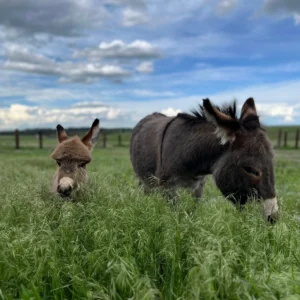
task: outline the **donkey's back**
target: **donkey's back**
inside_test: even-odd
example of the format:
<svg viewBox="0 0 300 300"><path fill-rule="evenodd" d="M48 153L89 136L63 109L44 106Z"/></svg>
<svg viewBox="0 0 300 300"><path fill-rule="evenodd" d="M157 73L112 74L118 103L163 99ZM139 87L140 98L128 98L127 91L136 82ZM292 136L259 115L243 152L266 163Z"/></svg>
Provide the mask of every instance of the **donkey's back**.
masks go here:
<svg viewBox="0 0 300 300"><path fill-rule="evenodd" d="M130 156L134 171L138 178L145 182L150 183L152 175L155 175L159 164L160 154L160 148L161 144L164 134L165 130L168 125L173 119L172 117L168 117L163 114L159 113L154 113L147 116L140 121L134 128L132 134L130 148Z"/></svg>

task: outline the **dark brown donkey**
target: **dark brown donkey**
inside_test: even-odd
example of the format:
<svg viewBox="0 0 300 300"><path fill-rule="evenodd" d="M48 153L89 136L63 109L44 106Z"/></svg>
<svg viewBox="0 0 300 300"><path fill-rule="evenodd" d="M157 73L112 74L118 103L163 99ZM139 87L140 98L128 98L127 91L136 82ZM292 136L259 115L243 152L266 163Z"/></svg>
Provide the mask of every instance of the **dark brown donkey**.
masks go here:
<svg viewBox="0 0 300 300"><path fill-rule="evenodd" d="M212 174L216 184L226 198L237 204L245 204L250 196L263 200L265 215L270 222L277 220L278 208L274 185L274 170L272 146L260 124L253 98L249 98L243 105L240 118L236 118L236 105L228 106L221 109L213 106L209 99L205 99L199 112L193 112L193 115L187 114L179 114L175 117L168 117L159 113L155 113L144 118L134 128L131 140L130 156L134 170L140 182L146 187L160 186L173 189L180 187L190 188L196 197L201 198L206 175Z"/></svg>
<svg viewBox="0 0 300 300"><path fill-rule="evenodd" d="M67 135L64 129L61 125L57 125L57 132L58 144L53 153L52 154L52 158L56 160L58 167L52 181L52 193L58 193L61 197L66 197L70 196L73 190L78 189L87 181L87 175L86 166L91 160L91 152L97 140L100 131L98 118L93 123L90 129L82 139L77 136L70 138Z"/></svg>

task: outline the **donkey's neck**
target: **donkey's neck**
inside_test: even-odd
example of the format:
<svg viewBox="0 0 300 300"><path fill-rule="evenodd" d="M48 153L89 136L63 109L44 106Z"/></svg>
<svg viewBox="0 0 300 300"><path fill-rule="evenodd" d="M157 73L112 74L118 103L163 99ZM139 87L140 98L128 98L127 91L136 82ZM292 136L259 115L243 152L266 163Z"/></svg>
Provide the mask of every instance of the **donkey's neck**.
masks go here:
<svg viewBox="0 0 300 300"><path fill-rule="evenodd" d="M202 175L207 175L212 173L215 164L226 151L228 149L228 145L222 145L220 140L215 133L215 128L212 124L205 122L191 124L182 119L177 118L169 127L162 142L161 161L157 165L155 176L166 181L170 178L193 178Z"/></svg>
<svg viewBox="0 0 300 300"><path fill-rule="evenodd" d="M230 143L226 143L225 145L221 144L221 139L216 136L215 131L211 131L206 133L206 135L201 138L197 139L194 150L197 155L195 155L193 160L193 164L197 170L198 175L202 175L211 174L216 163L225 152L227 152Z"/></svg>

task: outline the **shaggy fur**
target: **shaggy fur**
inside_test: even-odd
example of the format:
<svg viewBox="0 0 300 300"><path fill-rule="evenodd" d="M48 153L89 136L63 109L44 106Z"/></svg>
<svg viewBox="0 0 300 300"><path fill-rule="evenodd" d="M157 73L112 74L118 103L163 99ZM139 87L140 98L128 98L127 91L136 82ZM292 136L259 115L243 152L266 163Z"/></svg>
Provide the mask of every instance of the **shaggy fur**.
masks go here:
<svg viewBox="0 0 300 300"><path fill-rule="evenodd" d="M51 157L57 161L58 167L52 181L52 192L60 194L62 197L66 197L70 196L73 190L81 187L87 180L87 175L86 166L91 160L91 151L96 143L99 133L99 121L97 118L93 123L91 128L81 140L78 136L69 139L64 129L61 125L57 125L57 132L58 144Z"/></svg>
<svg viewBox="0 0 300 300"><path fill-rule="evenodd" d="M56 149L54 151L51 156L53 159L58 160L62 160L69 159L76 160L88 163L91 161L91 154L87 147L81 140L78 136L77 136L70 139L68 139L57 145Z"/></svg>

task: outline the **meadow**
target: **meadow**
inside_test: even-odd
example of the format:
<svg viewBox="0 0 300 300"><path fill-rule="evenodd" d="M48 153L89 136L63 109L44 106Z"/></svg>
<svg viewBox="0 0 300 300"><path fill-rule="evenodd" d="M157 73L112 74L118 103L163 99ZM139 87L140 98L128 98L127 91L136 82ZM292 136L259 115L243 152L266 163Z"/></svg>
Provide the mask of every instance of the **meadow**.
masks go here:
<svg viewBox="0 0 300 300"><path fill-rule="evenodd" d="M56 168L55 162L50 159L51 149L0 150L0 299L290 299L300 299L300 151L279 149L276 153L276 186L280 209L280 221L274 226L267 224L262 217L262 209L260 203L250 203L241 212L221 196L210 177L206 185L202 201L196 205L190 194L185 190L180 191L175 203L168 203L159 191L146 195L137 187L130 163L127 146L105 149L94 149L92 162L88 167L90 179L87 187L72 200L66 201L50 194L49 189L51 178Z"/></svg>

